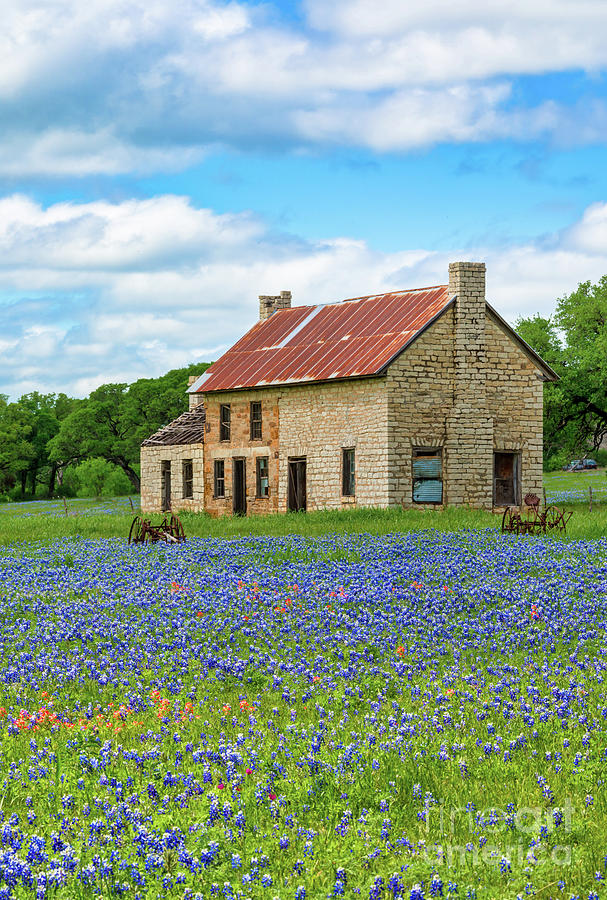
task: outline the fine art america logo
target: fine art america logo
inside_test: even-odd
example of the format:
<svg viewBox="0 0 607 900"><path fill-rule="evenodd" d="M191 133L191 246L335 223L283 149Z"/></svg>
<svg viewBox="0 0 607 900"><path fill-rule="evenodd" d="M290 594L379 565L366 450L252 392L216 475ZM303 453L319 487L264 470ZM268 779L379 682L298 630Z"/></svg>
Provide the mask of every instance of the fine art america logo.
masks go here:
<svg viewBox="0 0 607 900"><path fill-rule="evenodd" d="M549 862L558 866L569 866L572 860L571 846L566 843L566 835L571 833L575 809L568 797L563 806L546 808L522 806L515 809L511 803L505 811L494 807L477 811L471 803L464 807L446 808L444 800L428 805L419 816L425 818L426 835L434 837L432 844L421 839L418 844L418 851L435 864L493 865L500 867L503 873L510 870L512 863L538 865ZM478 836L480 829L482 833L477 840L462 840L462 835ZM440 842L435 841L437 830L441 838Z"/></svg>

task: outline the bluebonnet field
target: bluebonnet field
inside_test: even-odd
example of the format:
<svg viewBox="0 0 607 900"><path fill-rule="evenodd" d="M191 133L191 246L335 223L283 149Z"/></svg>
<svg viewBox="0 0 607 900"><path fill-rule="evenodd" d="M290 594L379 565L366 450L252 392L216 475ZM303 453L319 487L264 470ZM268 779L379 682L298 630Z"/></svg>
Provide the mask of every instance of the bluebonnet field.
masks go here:
<svg viewBox="0 0 607 900"><path fill-rule="evenodd" d="M68 540L0 549L1 616L0 897L256 898L306 900L336 896L370 898L596 898L603 895L607 851L606 756L607 543L520 539L490 532L190 541L182 546L127 546L124 540Z"/></svg>
<svg viewBox="0 0 607 900"><path fill-rule="evenodd" d="M42 515L62 517L66 515L66 507L68 516L80 516L117 515L124 514L130 511L139 512L139 498L132 498L125 497L99 498L93 500L89 498L71 498L65 501L61 499L51 500L33 500L0 504L0 513L22 518L28 518Z"/></svg>

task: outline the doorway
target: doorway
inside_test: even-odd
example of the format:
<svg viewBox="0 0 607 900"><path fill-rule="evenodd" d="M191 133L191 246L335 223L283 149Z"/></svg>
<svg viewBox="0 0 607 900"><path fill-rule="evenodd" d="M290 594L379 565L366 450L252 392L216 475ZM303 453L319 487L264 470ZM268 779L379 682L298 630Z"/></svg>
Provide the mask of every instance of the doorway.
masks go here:
<svg viewBox="0 0 607 900"><path fill-rule="evenodd" d="M520 502L519 493L519 464L520 454L512 452L495 452L494 457L494 479L493 500L494 506L518 506Z"/></svg>
<svg viewBox="0 0 607 900"><path fill-rule="evenodd" d="M161 463L161 496L162 512L171 510L171 465L170 461L164 460Z"/></svg>
<svg viewBox="0 0 607 900"><path fill-rule="evenodd" d="M233 458L232 463L233 491L233 515L246 515L247 504L246 503L246 462L244 458Z"/></svg>
<svg viewBox="0 0 607 900"><path fill-rule="evenodd" d="M306 493L306 457L289 459L288 464L288 510L296 512L305 511L307 502Z"/></svg>

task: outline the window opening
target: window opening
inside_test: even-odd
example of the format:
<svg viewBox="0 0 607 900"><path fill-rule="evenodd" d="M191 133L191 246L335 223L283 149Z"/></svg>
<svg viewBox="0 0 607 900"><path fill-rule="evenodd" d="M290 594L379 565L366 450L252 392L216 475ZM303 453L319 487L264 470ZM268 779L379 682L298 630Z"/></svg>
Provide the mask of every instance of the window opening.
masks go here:
<svg viewBox="0 0 607 900"><path fill-rule="evenodd" d="M259 401L254 401L250 403L250 440L260 440L262 437L262 403Z"/></svg>
<svg viewBox="0 0 607 900"><path fill-rule="evenodd" d="M354 448L346 448L342 450L342 495L347 496L355 496L355 452Z"/></svg>
<svg viewBox="0 0 607 900"><path fill-rule="evenodd" d="M224 460L214 460L214 498L221 498L225 497L225 464Z"/></svg>
<svg viewBox="0 0 607 900"><path fill-rule="evenodd" d="M183 493L182 495L184 499L188 499L193 498L193 462L190 458L189 460L183 460L182 469Z"/></svg>
<svg viewBox="0 0 607 900"><path fill-rule="evenodd" d="M413 478L413 503L436 504L442 503L443 493L442 449L427 449L419 448L413 450L412 470Z"/></svg>
<svg viewBox="0 0 607 900"><path fill-rule="evenodd" d="M257 457L256 462L256 496L259 498L264 498L269 496L269 461L268 457Z"/></svg>
<svg viewBox="0 0 607 900"><path fill-rule="evenodd" d="M231 421L231 408L229 404L220 404L220 418L219 437L220 441L230 441Z"/></svg>

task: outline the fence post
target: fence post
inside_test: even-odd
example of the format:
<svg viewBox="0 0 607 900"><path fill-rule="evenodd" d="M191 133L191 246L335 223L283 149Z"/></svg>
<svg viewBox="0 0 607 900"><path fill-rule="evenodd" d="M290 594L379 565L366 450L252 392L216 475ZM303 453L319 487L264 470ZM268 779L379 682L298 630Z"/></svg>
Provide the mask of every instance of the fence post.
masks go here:
<svg viewBox="0 0 607 900"><path fill-rule="evenodd" d="M66 517L68 514L68 509L67 504L65 496L63 499L64 505L64 509Z"/></svg>
<svg viewBox="0 0 607 900"><path fill-rule="evenodd" d="M592 512L592 488L593 487L589 486L589 511Z"/></svg>

